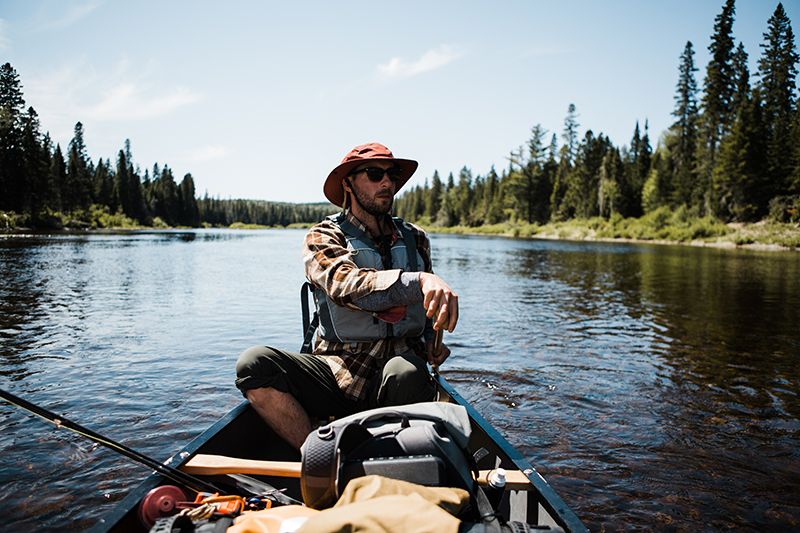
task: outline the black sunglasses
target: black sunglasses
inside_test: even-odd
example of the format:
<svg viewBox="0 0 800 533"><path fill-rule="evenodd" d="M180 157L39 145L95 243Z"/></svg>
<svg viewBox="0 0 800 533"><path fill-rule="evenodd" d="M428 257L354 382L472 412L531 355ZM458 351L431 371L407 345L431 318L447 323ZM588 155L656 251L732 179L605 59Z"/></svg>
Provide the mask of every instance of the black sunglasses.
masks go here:
<svg viewBox="0 0 800 533"><path fill-rule="evenodd" d="M368 167L354 171L351 175L357 174L364 171L371 182L377 183L383 180L385 174L391 181L396 184L402 179L402 172L400 168L396 167L385 169L378 167Z"/></svg>

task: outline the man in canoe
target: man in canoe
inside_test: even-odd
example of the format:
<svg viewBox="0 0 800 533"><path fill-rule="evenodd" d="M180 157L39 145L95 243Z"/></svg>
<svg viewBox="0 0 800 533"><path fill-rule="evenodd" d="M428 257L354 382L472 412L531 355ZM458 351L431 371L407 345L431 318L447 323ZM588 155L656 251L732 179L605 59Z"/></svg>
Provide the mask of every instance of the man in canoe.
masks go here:
<svg viewBox="0 0 800 533"><path fill-rule="evenodd" d="M320 320L312 355L292 353L261 345L244 351L238 359L236 385L270 427L298 450L312 429L310 418L340 417L371 408L433 400L436 389L425 364L440 365L451 353L445 345L434 343L435 330L454 331L458 318L458 297L440 277L432 273L429 241L422 229L390 215L395 194L410 179L418 165L414 160L395 158L390 150L377 142L354 147L329 174L322 189L327 198L343 210L311 228L305 237L303 253L306 277L313 286Z"/></svg>

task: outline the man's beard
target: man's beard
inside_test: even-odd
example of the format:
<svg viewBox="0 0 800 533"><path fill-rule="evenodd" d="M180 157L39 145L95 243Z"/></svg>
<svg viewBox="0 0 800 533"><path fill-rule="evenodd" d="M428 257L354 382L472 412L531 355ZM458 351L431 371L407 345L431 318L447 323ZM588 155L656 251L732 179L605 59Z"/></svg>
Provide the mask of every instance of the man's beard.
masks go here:
<svg viewBox="0 0 800 533"><path fill-rule="evenodd" d="M379 204L378 202L373 199L368 197L353 187L352 191L356 200L365 211L371 215L378 217L388 214L391 210L393 203L393 196L389 197L388 205Z"/></svg>

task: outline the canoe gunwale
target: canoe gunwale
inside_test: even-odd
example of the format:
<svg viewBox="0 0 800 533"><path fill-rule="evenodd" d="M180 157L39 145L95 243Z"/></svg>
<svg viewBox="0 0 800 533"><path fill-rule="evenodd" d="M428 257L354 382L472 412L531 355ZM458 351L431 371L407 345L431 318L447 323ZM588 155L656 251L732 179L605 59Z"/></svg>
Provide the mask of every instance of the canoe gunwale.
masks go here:
<svg viewBox="0 0 800 533"><path fill-rule="evenodd" d="M438 385L449 395L454 402L466 408L471 421L479 427L487 436L516 466L520 471L524 473L540 497L538 502L545 510L565 531L574 532L589 532L586 527L571 509L519 451L513 446L467 401L441 376L437 376Z"/></svg>
<svg viewBox="0 0 800 533"><path fill-rule="evenodd" d="M148 492L162 483L165 478L159 473L154 471L138 485L133 488L110 512L102 516L99 522L89 530L89 533L100 533L109 531L120 522L134 509ZM181 451L168 459L163 463L172 467L177 468L184 464L210 440L229 425L233 421L249 408L248 401L243 401L218 420L184 447Z"/></svg>
<svg viewBox="0 0 800 533"><path fill-rule="evenodd" d="M439 387L454 402L465 407L472 422L501 453L526 475L536 496L538 503L551 519L567 532L584 532L588 531L580 520L528 461L468 402L441 376L436 376ZM130 516L144 496L151 490L164 482L165 478L157 472L153 472L138 485L137 485L90 529L90 533L98 533L111 531ZM188 444L179 452L164 463L176 468L181 466L197 453L230 424L250 408L248 401L244 401L231 410Z"/></svg>

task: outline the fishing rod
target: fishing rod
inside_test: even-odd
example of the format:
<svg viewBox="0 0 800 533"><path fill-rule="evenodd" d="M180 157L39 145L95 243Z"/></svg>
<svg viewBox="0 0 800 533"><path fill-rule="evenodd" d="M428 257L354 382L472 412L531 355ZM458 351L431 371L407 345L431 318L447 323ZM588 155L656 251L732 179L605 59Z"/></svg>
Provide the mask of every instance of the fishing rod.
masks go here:
<svg viewBox="0 0 800 533"><path fill-rule="evenodd" d="M223 494L225 492L212 484L196 477L164 464L69 420L46 409L29 402L0 388L0 398L15 406L23 409L54 424L58 428L66 429L113 450L132 460L155 470L162 475L197 492L207 492Z"/></svg>

